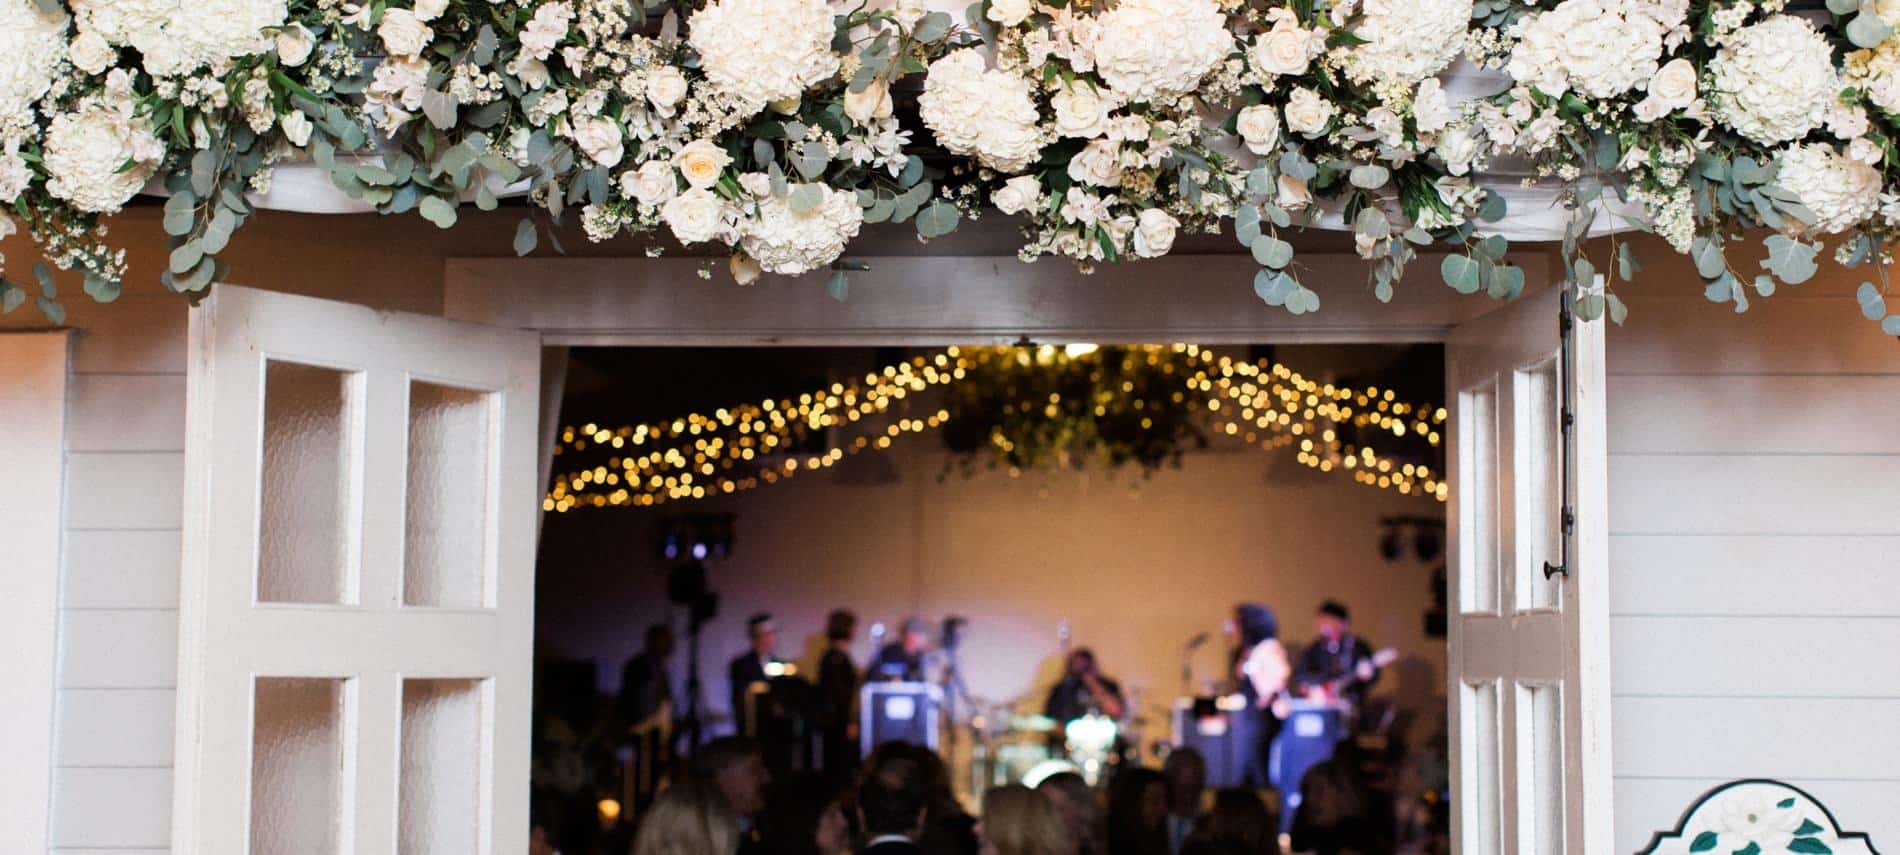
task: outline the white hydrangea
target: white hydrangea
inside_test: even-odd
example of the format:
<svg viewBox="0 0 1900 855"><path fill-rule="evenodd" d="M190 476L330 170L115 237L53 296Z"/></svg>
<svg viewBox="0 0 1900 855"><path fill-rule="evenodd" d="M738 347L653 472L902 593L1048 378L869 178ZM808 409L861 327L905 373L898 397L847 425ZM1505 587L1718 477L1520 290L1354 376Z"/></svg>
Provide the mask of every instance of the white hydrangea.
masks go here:
<svg viewBox="0 0 1900 855"><path fill-rule="evenodd" d="M1836 102L1840 86L1833 64L1829 43L1805 19L1780 13L1738 30L1717 54L1710 67L1714 85L1709 100L1716 116L1743 136L1758 143L1773 145L1801 138L1821 124L1830 106Z"/></svg>
<svg viewBox="0 0 1900 855"><path fill-rule="evenodd" d="M1463 50L1473 8L1473 0L1365 0L1361 19L1352 31L1366 43L1342 48L1341 63L1348 76L1356 82L1407 93L1421 80L1434 75L1449 65Z"/></svg>
<svg viewBox="0 0 1900 855"><path fill-rule="evenodd" d="M717 0L693 14L688 23L690 45L699 54L701 66L709 82L721 92L757 109L771 102L799 97L805 89L838 73L841 58L830 49L835 30L831 12L825 0Z"/></svg>
<svg viewBox="0 0 1900 855"><path fill-rule="evenodd" d="M0 151L0 205L12 205L15 201L27 188L31 179L31 172L25 160L19 153L16 144L10 144ZM0 229L6 228L0 224Z"/></svg>
<svg viewBox="0 0 1900 855"><path fill-rule="evenodd" d="M95 33L114 46L132 45L134 39L155 36L177 10L180 0L69 0L68 4L75 14L79 31ZM30 6L34 0L23 0Z"/></svg>
<svg viewBox="0 0 1900 855"><path fill-rule="evenodd" d="M922 94L918 98L920 117L944 147L954 154L977 157L985 166L1004 172L1020 172L1038 156L1042 143L1037 124L1040 117L1027 79L1011 71L987 69L983 53L975 47L956 50L931 64Z"/></svg>
<svg viewBox="0 0 1900 855"><path fill-rule="evenodd" d="M80 31L93 33L114 46L131 46L139 50L147 71L157 76L177 76L236 57L268 50L273 38L265 30L283 26L288 16L286 0L72 0Z"/></svg>
<svg viewBox="0 0 1900 855"><path fill-rule="evenodd" d="M1846 82L1861 89L1870 103L1888 114L1900 115L1900 39L1890 38L1882 41L1875 49L1854 51L1847 56L1843 65L1843 75Z"/></svg>
<svg viewBox="0 0 1900 855"><path fill-rule="evenodd" d="M788 200L769 195L759 201L757 216L746 223L742 243L744 250L764 271L785 275L797 275L829 265L844 251L846 243L858 234L862 221L862 211L853 192L835 190L823 184L814 184L824 198L818 206L804 213L793 212Z"/></svg>
<svg viewBox="0 0 1900 855"><path fill-rule="evenodd" d="M41 12L35 0L0 0L0 58L0 108L0 136L8 136L31 125L33 104L49 90L65 47L65 35L68 19L63 13L47 14Z"/></svg>
<svg viewBox="0 0 1900 855"><path fill-rule="evenodd" d="M1196 90L1201 80L1235 49L1234 39L1226 24L1226 17L1215 0L1127 0L1100 17L1100 33L1094 49L1095 69L1113 90L1131 102L1147 102L1176 97Z"/></svg>
<svg viewBox="0 0 1900 855"><path fill-rule="evenodd" d="M114 213L140 190L155 171L164 153L164 147L153 131L149 118L138 115L130 100L90 98L74 110L53 117L46 136L43 165L48 175L47 191L82 211L97 213Z"/></svg>
<svg viewBox="0 0 1900 855"><path fill-rule="evenodd" d="M1813 233L1835 234L1848 230L1873 216L1879 206L1882 183L1880 172L1873 166L1841 155L1830 145L1820 142L1786 147L1776 157L1778 168L1775 184L1795 195L1815 217L1806 230Z"/></svg>
<svg viewBox="0 0 1900 855"><path fill-rule="evenodd" d="M1628 0L1565 0L1551 10L1526 17L1514 29L1517 40L1506 71L1519 83L1534 86L1548 95L1560 96L1572 88L1597 99L1618 96L1649 80L1657 70L1666 35L1682 22L1661 20L1658 15L1671 11L1663 4L1632 2Z"/></svg>

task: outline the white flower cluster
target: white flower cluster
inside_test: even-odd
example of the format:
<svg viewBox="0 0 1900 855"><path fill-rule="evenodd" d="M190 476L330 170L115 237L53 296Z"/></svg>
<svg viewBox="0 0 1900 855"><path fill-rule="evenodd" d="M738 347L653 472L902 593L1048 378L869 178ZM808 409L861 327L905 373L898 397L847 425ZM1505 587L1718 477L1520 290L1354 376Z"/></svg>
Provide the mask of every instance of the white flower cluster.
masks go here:
<svg viewBox="0 0 1900 855"><path fill-rule="evenodd" d="M1449 65L1464 48L1473 10L1473 0L1365 0L1361 9L1362 17L1353 32L1366 43L1338 48L1337 61L1354 82L1371 86L1389 100L1396 100L1423 79L1435 75Z"/></svg>
<svg viewBox="0 0 1900 855"><path fill-rule="evenodd" d="M1598 99L1616 97L1649 80L1657 72L1666 37L1681 29L1687 5L1623 0L1566 0L1550 10L1526 16L1513 29L1517 41L1506 70L1518 83L1530 85L1551 96L1561 96L1572 88Z"/></svg>
<svg viewBox="0 0 1900 855"><path fill-rule="evenodd" d="M1837 102L1840 86L1829 44L1805 19L1780 13L1737 30L1713 60L1710 71L1714 90L1709 99L1715 115L1743 136L1763 145L1773 145L1801 138L1821 125L1830 107Z"/></svg>
<svg viewBox="0 0 1900 855"><path fill-rule="evenodd" d="M92 213L114 213L140 190L151 177L165 154L164 146L154 133L148 117L139 115L127 83L82 101L74 110L54 116L47 130L43 163L48 176L47 191L72 205L76 210Z"/></svg>
<svg viewBox="0 0 1900 855"><path fill-rule="evenodd" d="M843 253L846 243L858 234L862 221L862 211L853 193L818 184L813 186L823 195L823 201L813 209L800 213L792 210L789 200L768 194L759 200L757 215L744 223L742 248L766 272L785 275L798 275L829 265Z"/></svg>
<svg viewBox="0 0 1900 855"><path fill-rule="evenodd" d="M830 7L822 0L717 0L694 13L688 22L689 44L698 53L705 76L714 87L759 110L769 103L799 98L807 88L838 73L841 59L830 49L835 30Z"/></svg>
<svg viewBox="0 0 1900 855"><path fill-rule="evenodd" d="M80 36L75 41L75 51L95 73L111 61L99 45L137 48L147 72L160 77L185 75L208 66L217 67L237 57L268 51L273 39L267 31L285 25L288 13L286 0L72 0Z"/></svg>
<svg viewBox="0 0 1900 855"><path fill-rule="evenodd" d="M930 64L924 90L918 100L920 117L943 147L955 154L976 157L985 166L1003 172L1017 172L1027 167L1039 155L1043 142L1037 124L1040 117L1028 80L1012 71L987 69L982 50L964 47Z"/></svg>
<svg viewBox="0 0 1900 855"><path fill-rule="evenodd" d="M1804 231L1812 233L1838 234L1864 222L1879 209L1882 184L1880 172L1868 163L1839 154L1832 145L1821 143L1790 145L1775 157L1778 168L1775 183L1796 196L1802 206L1813 214L1813 220Z"/></svg>
<svg viewBox="0 0 1900 855"><path fill-rule="evenodd" d="M1844 60L1843 75L1846 82L1861 89L1871 104L1890 115L1900 116L1900 39L1889 37L1874 48L1852 52Z"/></svg>
<svg viewBox="0 0 1900 855"><path fill-rule="evenodd" d="M40 10L35 0L0 0L0 58L0 108L0 139L17 139L33 122L32 105L50 90L65 47L65 37L68 21L64 14L48 14Z"/></svg>
<svg viewBox="0 0 1900 855"><path fill-rule="evenodd" d="M1224 14L1215 0L1127 0L1100 17L1100 33L1094 51L1095 70L1114 91L1130 102L1152 102L1181 97L1196 90L1204 77L1234 50L1235 44Z"/></svg>

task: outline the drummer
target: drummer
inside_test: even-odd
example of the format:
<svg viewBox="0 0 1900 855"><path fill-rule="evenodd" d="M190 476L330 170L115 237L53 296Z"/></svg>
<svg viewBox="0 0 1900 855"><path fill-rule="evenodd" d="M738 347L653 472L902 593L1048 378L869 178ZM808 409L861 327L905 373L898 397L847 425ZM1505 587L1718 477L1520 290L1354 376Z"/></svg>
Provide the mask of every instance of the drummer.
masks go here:
<svg viewBox="0 0 1900 855"><path fill-rule="evenodd" d="M1125 704L1120 686L1116 681L1100 674L1095 656L1090 648L1080 647L1071 651L1067 657L1064 676L1050 691L1045 702L1044 714L1061 727L1088 714L1095 713L1120 721L1125 711Z"/></svg>

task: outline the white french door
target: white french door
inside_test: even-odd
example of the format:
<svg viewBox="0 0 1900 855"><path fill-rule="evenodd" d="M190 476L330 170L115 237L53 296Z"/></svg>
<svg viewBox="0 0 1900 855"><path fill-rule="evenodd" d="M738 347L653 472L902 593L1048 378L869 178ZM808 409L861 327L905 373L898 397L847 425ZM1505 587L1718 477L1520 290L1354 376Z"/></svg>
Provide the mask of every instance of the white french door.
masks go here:
<svg viewBox="0 0 1900 855"><path fill-rule="evenodd" d="M185 551L182 597L173 852L184 853L446 853L488 855L525 851L529 763L539 344L538 336L221 284L191 315Z"/></svg>
<svg viewBox="0 0 1900 855"><path fill-rule="evenodd" d="M1559 318L1564 293L1553 286L1455 328L1447 340L1451 480L1449 690L1452 715L1453 838L1464 855L1594 855L1611 852L1610 733L1603 321L1571 323L1568 337ZM1567 417L1573 427L1567 455L1564 426Z"/></svg>

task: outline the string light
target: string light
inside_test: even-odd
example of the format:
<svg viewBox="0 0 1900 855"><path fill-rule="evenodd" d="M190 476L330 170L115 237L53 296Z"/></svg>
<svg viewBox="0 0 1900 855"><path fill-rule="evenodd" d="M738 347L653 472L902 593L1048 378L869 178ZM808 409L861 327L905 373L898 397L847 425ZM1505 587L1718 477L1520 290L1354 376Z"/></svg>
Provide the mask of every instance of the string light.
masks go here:
<svg viewBox="0 0 1900 855"><path fill-rule="evenodd" d="M911 396L962 381L999 359L1025 366L1097 358L1094 346L1070 345L1065 348L982 347L946 349L797 396L690 414L670 421L610 428L593 423L563 428L555 455L607 451L606 462L559 474L543 502L544 510L560 512L587 507L639 507L743 492L832 466L867 450L887 450L901 438L942 427L951 417L943 408L915 418L903 402ZM1181 373L1183 388L1171 397L1177 405L1205 407L1215 432L1269 452L1294 446L1297 462L1322 472L1349 472L1356 483L1446 501L1449 485L1428 466L1382 455L1368 443L1348 440L1370 434L1440 446L1446 410L1399 401L1394 389L1358 389L1310 380L1280 363L1239 360L1190 344L1129 347L1166 374ZM810 435L835 428L854 428L852 437L815 451L798 449ZM1021 412L1056 408L1055 395L1047 402L1019 402ZM1011 440L998 429L991 441L1004 451Z"/></svg>

